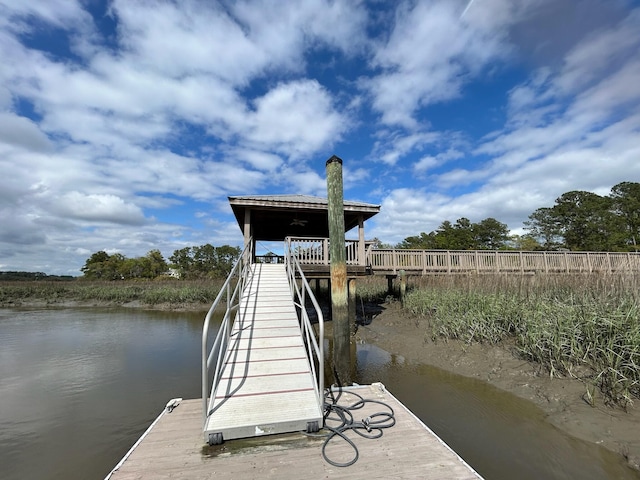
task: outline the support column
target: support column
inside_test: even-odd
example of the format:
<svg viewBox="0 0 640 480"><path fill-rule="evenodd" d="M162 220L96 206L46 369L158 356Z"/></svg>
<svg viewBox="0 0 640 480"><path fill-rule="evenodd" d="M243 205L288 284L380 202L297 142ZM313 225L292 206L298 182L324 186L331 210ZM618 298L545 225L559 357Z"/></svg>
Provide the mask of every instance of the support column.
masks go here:
<svg viewBox="0 0 640 480"><path fill-rule="evenodd" d="M254 242L254 246L251 253L252 258L248 259L251 264L254 260L255 254L255 241L251 238L252 234L251 229L251 211L248 207L244 211L244 226L243 230L244 238L244 247L246 248L249 242Z"/></svg>
<svg viewBox="0 0 640 480"><path fill-rule="evenodd" d="M358 219L358 266L366 266L365 257L365 247L364 224L364 220L362 214Z"/></svg>
<svg viewBox="0 0 640 480"><path fill-rule="evenodd" d="M330 240L330 261L331 295L333 337L333 366L342 384L348 385L352 384L351 373L350 328L349 322L347 290L347 276L345 242L344 209L342 169L342 160L334 155L326 163L327 188L328 200L328 221Z"/></svg>

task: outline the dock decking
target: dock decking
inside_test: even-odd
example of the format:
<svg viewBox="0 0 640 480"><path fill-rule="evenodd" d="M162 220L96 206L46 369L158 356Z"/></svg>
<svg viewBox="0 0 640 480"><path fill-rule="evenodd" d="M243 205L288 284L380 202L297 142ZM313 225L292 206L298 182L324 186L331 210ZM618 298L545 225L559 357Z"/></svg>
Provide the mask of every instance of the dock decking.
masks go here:
<svg viewBox="0 0 640 480"><path fill-rule="evenodd" d="M321 403L304 345L297 315L290 291L284 264L254 264L249 282L242 294L239 310L232 330L229 350L225 359L220 383L214 394L205 427L205 439L211 434L221 434L224 440L306 430L308 423L316 422L321 427L323 415Z"/></svg>
<svg viewBox="0 0 640 480"><path fill-rule="evenodd" d="M374 440L362 438L355 434L349 436L356 444L359 451L359 461L348 467L333 467L322 458L322 439L308 437L300 433L268 436L247 440L234 440L218 446L209 447L204 443L201 433L201 400L185 400L171 413L163 412L139 443L107 478L111 480L155 479L282 479L314 478L365 480L380 478L469 480L482 478L380 384L356 387L355 391L366 398L382 401L391 406L395 413L396 425L385 430L382 437ZM342 442L337 440L326 448L331 459L340 460L340 454L349 459L353 452ZM374 407L372 412L362 411L363 418L380 409ZM345 394L341 403L350 401Z"/></svg>

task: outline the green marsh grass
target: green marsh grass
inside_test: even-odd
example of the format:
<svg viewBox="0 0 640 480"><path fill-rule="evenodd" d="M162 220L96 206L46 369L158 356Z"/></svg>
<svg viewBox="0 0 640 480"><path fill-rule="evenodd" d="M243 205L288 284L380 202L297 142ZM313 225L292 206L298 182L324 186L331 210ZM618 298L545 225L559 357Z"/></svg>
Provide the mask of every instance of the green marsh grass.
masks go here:
<svg viewBox="0 0 640 480"><path fill-rule="evenodd" d="M119 304L137 301L145 305L153 306L161 304L177 305L194 304L209 304L213 302L225 279L197 280L179 280L169 279L158 281L89 281L79 280L67 282L49 282L45 281L29 282L0 282L0 305L8 305L17 306L36 301L52 305L67 302L101 302Z"/></svg>
<svg viewBox="0 0 640 480"><path fill-rule="evenodd" d="M552 376L571 376L582 379L587 385L586 399L593 404L593 387L599 388L606 402L628 408L640 395L640 277L631 275L477 276L468 276L411 278L412 287L405 298L405 308L425 319L426 334L433 339L442 338L489 344L508 342L514 345L518 355L527 360L538 363Z"/></svg>

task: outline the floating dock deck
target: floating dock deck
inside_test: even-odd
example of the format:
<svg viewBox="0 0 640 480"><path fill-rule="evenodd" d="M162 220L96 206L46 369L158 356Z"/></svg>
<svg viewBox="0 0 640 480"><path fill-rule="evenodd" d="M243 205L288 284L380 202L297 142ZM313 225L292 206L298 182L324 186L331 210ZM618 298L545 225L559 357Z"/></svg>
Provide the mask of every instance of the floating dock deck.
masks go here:
<svg viewBox="0 0 640 480"><path fill-rule="evenodd" d="M394 409L396 424L385 430L379 439L367 439L351 432L348 436L357 445L359 460L349 467L336 467L327 462L322 454L323 439L298 433L274 435L249 439L227 441L221 445L209 446L203 441L201 400L185 400L171 412L164 411L106 479L113 480L156 479L277 479L282 480L308 478L367 480L379 478L477 480L480 476L400 402L380 384L349 388L365 398L383 402ZM344 462L353 457L353 451L343 440L335 439L326 448L326 455L336 462ZM380 410L380 404L370 404L356 414L364 418ZM353 401L348 395L343 395L339 403Z"/></svg>

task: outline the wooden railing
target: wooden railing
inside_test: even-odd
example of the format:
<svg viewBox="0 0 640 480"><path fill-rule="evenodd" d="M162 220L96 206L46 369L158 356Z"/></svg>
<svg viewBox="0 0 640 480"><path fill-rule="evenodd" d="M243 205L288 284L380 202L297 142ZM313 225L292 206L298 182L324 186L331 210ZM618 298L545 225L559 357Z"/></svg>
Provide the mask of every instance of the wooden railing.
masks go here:
<svg viewBox="0 0 640 480"><path fill-rule="evenodd" d="M372 242L365 242L366 249L364 255L359 255L358 240L347 240L345 243L347 264L369 268L372 273L395 274L402 270L412 274L454 273L547 273L640 272L640 253L622 252L580 252L558 251L548 252L472 250L468 251L452 250L415 250L393 249L372 249ZM329 238L288 237L285 241L289 249L297 258L301 265L329 265Z"/></svg>
<svg viewBox="0 0 640 480"><path fill-rule="evenodd" d="M547 273L640 272L640 253L596 252L536 252L514 251L487 251L483 250L469 251L427 250L374 249L368 252L367 261L373 272L385 272L394 274L404 269L407 273L532 273L536 272Z"/></svg>
<svg viewBox="0 0 640 480"><path fill-rule="evenodd" d="M295 255L301 265L329 265L330 260L329 249L329 238L290 237L285 240L288 251ZM366 258L359 258L358 251L358 240L345 240L346 256L346 261L347 265L366 265Z"/></svg>

